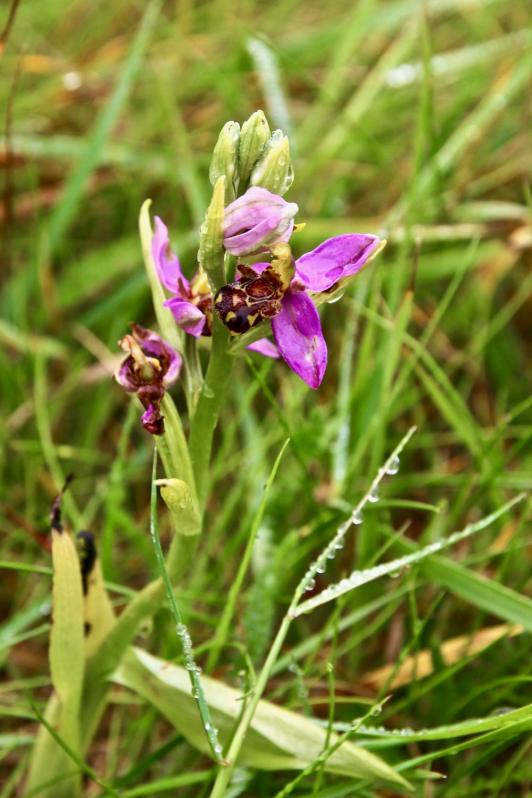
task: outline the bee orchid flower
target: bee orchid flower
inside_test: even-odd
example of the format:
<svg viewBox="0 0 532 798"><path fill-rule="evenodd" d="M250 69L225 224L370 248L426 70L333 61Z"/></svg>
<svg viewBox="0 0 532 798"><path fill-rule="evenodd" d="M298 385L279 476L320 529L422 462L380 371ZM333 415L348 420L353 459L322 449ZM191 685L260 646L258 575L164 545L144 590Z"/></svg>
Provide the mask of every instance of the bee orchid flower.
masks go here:
<svg viewBox="0 0 532 798"><path fill-rule="evenodd" d="M155 227L152 243L152 254L159 279L164 288L173 295L162 304L170 309L178 326L187 333L195 337L212 335L212 295L206 275L200 270L190 281L184 276L177 255L171 250L168 229L159 217L154 218ZM249 345L249 349L272 359L280 356L276 346L266 339L261 339Z"/></svg>
<svg viewBox="0 0 532 798"><path fill-rule="evenodd" d="M359 272L377 250L381 242L376 236L365 234L349 234L331 238L295 261L293 268L293 275L287 287L282 286L274 260L270 263L254 264L251 268L255 273L255 280L249 277L249 267L245 267L246 277L221 289L214 304L224 322L234 334L240 334L256 324L270 319L273 337L279 353L293 371L312 389L317 389L321 383L327 366L327 346L323 335L319 314L312 299L313 295L331 291L336 285Z"/></svg>

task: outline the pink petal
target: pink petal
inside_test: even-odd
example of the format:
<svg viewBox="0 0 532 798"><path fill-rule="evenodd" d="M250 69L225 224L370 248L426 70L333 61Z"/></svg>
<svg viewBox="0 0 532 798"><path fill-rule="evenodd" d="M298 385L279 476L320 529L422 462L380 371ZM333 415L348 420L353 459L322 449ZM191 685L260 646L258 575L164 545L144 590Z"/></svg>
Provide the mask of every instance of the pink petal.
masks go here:
<svg viewBox="0 0 532 798"><path fill-rule="evenodd" d="M202 311L194 304L178 297L172 297L163 303L165 307L169 307L179 327L195 337L199 337L202 333L205 325L205 317Z"/></svg>
<svg viewBox="0 0 532 798"><path fill-rule="evenodd" d="M355 274L362 268L380 241L376 236L363 234L349 234L330 238L310 252L303 255L296 262L296 279L308 290L319 292L325 291L341 279Z"/></svg>
<svg viewBox="0 0 532 798"><path fill-rule="evenodd" d="M224 238L224 247L231 254L238 256L250 255L260 251L270 244L281 242L288 242L293 231L294 223L292 219L288 219L279 221L276 216L273 215L260 222L250 229L235 235Z"/></svg>
<svg viewBox="0 0 532 798"><path fill-rule="evenodd" d="M322 333L319 315L314 305L305 292L289 290L284 297L279 314L272 319L273 336L281 355L296 374L313 389L317 389L321 383L324 375L327 363L327 347Z"/></svg>
<svg viewBox="0 0 532 798"><path fill-rule="evenodd" d="M152 253L159 278L164 287L169 291L173 293L178 293L182 290L188 291L188 281L182 273L178 257L171 251L167 226L159 217L155 217L154 221L155 225L155 230L152 241Z"/></svg>
<svg viewBox="0 0 532 798"><path fill-rule="evenodd" d="M224 240L224 246L232 255L248 255L262 250L270 244L280 241L288 242L294 226L293 219L299 209L295 203L288 203L281 196L274 194L263 188L253 187L246 191L244 195L229 204L225 210L223 226Z"/></svg>
<svg viewBox="0 0 532 798"><path fill-rule="evenodd" d="M272 342L265 338L262 338L251 344L247 346L247 349L258 353L266 357L275 358L275 359L280 357L279 351L276 345Z"/></svg>
<svg viewBox="0 0 532 798"><path fill-rule="evenodd" d="M294 203L289 203L280 196L272 193L262 187L251 187L241 196L228 205L225 210L223 226L224 236L232 236L244 229L248 229L273 215L280 219L286 216L294 217L298 210L298 206Z"/></svg>

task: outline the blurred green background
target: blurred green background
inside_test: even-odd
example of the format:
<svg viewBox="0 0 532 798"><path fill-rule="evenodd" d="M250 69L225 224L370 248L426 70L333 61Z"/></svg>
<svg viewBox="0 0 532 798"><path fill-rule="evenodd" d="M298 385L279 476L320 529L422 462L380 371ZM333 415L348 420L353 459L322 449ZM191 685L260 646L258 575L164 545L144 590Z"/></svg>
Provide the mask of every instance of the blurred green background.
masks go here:
<svg viewBox="0 0 532 798"><path fill-rule="evenodd" d="M155 569L147 532L150 446L133 409L112 379L118 341L130 322L155 323L137 236L138 207L147 196L171 229L172 241L188 274L195 270L198 228L210 196L208 161L220 127L229 119L242 122L258 107L291 137L296 178L287 198L297 202L306 227L293 241L300 252L341 231L385 234L389 247L354 283L341 303L323 309L331 363L319 394L310 393L283 364L242 359L218 436L207 534L183 600L197 641L208 645L264 482L283 439L293 439L270 500L263 539L233 632L256 663L264 655L280 607L308 562L410 423L420 428L401 469L337 566L337 575L393 551L401 524L409 524L405 537L424 541L459 528L531 484L530 334L531 330L530 113L531 40L528 3L503 0L362 0L358 2L167 2L23 0L0 8L0 159L2 287L0 385L2 408L2 612L12 617L1 639L11 728L35 731L25 689L44 701L47 694L46 634L48 589L46 534L49 505L68 471L78 477L65 507L74 528L91 527L99 537L106 578L133 588L143 585ZM333 659L346 703L374 694L361 677L365 672L426 647L432 652L433 682L412 680L383 715L383 723L435 726L526 703L527 649L522 634L473 660L445 665L441 641L495 624L523 622L528 575L526 513L520 509L461 552L465 575L452 586L418 569L384 587L359 591L333 612L301 621L290 644L315 640L299 657L298 676L284 674L273 690L274 699L303 712L327 713L325 663ZM518 735L497 746L473 748L459 760L442 755L432 766L450 777L437 795L526 795L526 739ZM134 709L118 704L110 715L114 747L106 758L107 775L126 772L169 733L152 711L145 712L137 736L125 724ZM178 656L168 619L158 617L145 645L162 655ZM28 747L6 748L8 779L2 796L16 794ZM218 674L230 680L242 665L240 652L228 648ZM283 782L270 775L262 788L250 781L249 794L273 795ZM361 606L370 620L354 630L340 621ZM205 762L177 742L181 768ZM493 591L480 598L476 574L487 576ZM172 764L163 757L142 778L149 779Z"/></svg>

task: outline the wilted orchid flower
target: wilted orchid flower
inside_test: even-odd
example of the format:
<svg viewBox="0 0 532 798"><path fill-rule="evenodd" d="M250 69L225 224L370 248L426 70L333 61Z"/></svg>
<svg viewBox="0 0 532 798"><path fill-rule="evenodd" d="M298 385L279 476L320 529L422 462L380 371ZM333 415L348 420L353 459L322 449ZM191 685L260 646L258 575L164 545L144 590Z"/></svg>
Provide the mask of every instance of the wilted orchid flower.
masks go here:
<svg viewBox="0 0 532 798"><path fill-rule="evenodd" d="M281 196L273 194L264 188L251 187L244 194L226 207L223 224L224 242L224 248L231 254L238 256L245 256L255 254L266 249L272 244L278 242L287 242L292 234L294 224L293 220L298 211L298 204L286 202Z"/></svg>
<svg viewBox="0 0 532 798"><path fill-rule="evenodd" d="M132 333L125 336L119 341L119 345L128 355L122 363L115 375L116 380L127 391L136 393L145 410L141 418L142 423L146 430L154 435L161 435L164 431L164 419L160 411L160 402L168 386L177 381L182 363L181 357L170 345L154 332L136 324L132 324Z"/></svg>
<svg viewBox="0 0 532 798"><path fill-rule="evenodd" d="M278 286L276 261L254 264L246 269L247 277L244 284L238 281L222 288L217 298L215 306L224 322L235 335L241 333L258 323L271 318L273 337L280 354L294 372L313 389L317 389L322 381L327 363L327 349L318 312L310 295L330 291L337 283L356 274L364 265L379 246L380 241L376 236L363 234L349 234L328 239L312 251L305 254L295 261L293 277L286 287ZM239 330L235 321L235 316L246 317ZM256 276L253 280L248 274L252 268ZM245 298L241 295L245 287Z"/></svg>

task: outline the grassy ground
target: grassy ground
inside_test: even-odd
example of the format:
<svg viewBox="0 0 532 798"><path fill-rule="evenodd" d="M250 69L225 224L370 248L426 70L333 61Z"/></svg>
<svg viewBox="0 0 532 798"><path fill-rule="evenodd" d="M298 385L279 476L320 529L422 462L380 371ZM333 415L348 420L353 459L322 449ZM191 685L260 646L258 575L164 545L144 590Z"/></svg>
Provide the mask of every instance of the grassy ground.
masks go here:
<svg viewBox="0 0 532 798"><path fill-rule="evenodd" d="M419 428L401 457L401 471L388 481L316 588L462 528L531 487L530 320L531 312L529 150L530 39L526 3L410 0L313 3L193 2L152 4L139 27L147 3L41 0L1 11L4 28L1 62L3 207L0 390L2 405L2 530L0 602L7 619L0 629L2 672L1 798L23 794L23 778L37 724L34 708L43 709L50 690L48 663L50 564L47 527L50 504L68 471L77 475L64 508L73 528L94 530L116 607L157 573L148 531L151 448L133 407L110 377L116 364L117 341L131 320L154 324L137 236L138 207L147 195L169 225L182 262L194 268L198 227L209 199L208 161L218 130L227 119L243 120L259 106L292 136L296 178L290 194L308 225L296 240L301 252L339 231L384 232L389 246L339 303L323 308L330 367L316 395L281 364L242 358L217 436L207 521L196 558L179 597L202 666L227 683L240 688L263 660L297 581L371 482L371 477L412 423ZM390 695L378 718L370 717L353 737L411 779L417 796L524 798L529 792L531 710L504 720L504 713L530 704L530 567L526 501L472 539L391 578L373 582L294 622L267 689L268 699L307 716L341 725L366 714L374 702ZM216 768L150 706L117 686L87 761L105 783L124 796L208 796ZM270 492L254 555L226 637L214 637L273 462L287 437L289 444ZM388 796L400 794L318 769L288 789L296 796ZM240 770L229 795L274 796L297 776L297 772ZM138 641L148 652L180 661L170 615L163 609ZM107 793L87 776L86 796ZM468 719L486 719L487 726L457 726ZM168 521L160 513L163 544L169 537Z"/></svg>

